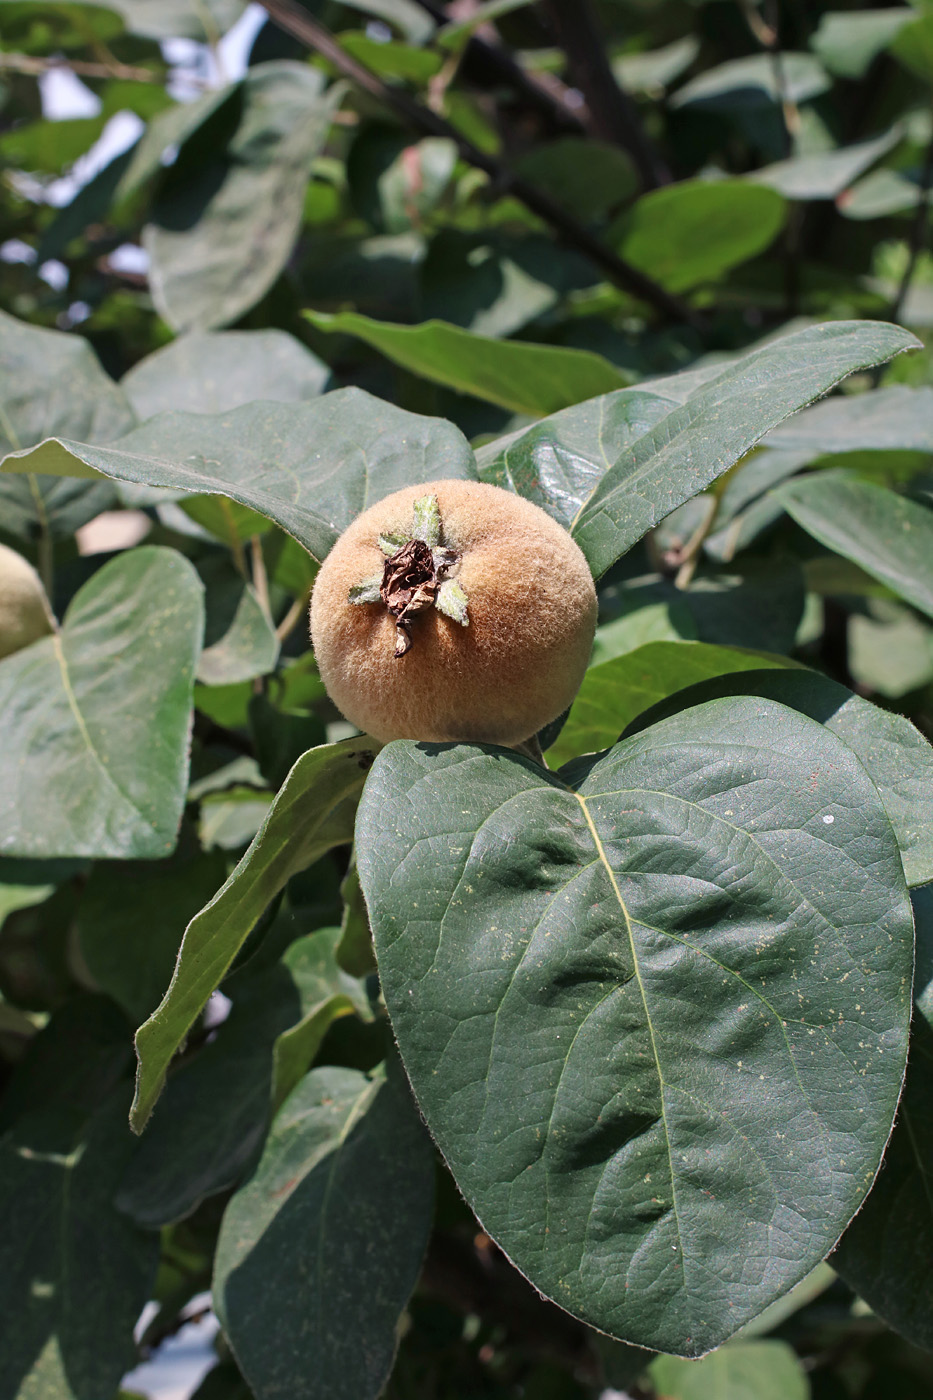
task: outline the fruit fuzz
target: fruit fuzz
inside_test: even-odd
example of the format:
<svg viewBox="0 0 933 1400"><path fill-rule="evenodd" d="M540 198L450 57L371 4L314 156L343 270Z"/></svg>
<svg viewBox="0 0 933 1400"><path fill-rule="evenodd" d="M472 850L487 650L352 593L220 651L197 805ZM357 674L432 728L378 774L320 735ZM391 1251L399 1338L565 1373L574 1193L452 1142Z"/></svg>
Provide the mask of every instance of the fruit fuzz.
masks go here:
<svg viewBox="0 0 933 1400"><path fill-rule="evenodd" d="M591 652L597 609L595 589L585 557L567 532L544 511L523 498L488 484L451 480L404 488L362 513L341 536L319 570L311 601L312 646L328 694L348 720L383 743L395 739L489 742L509 746L523 743L568 707L580 686Z"/></svg>
<svg viewBox="0 0 933 1400"><path fill-rule="evenodd" d="M13 549L0 544L0 658L10 655L53 631L50 612L42 584L37 573L23 557Z"/></svg>

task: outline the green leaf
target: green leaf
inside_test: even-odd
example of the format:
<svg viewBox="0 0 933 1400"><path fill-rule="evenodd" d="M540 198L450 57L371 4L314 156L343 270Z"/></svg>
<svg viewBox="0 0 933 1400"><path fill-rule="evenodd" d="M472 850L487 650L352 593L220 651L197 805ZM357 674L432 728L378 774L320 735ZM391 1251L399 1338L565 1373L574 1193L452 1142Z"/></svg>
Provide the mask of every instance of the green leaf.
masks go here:
<svg viewBox="0 0 933 1400"><path fill-rule="evenodd" d="M865 220L911 212L921 202L922 192L919 184L902 173L888 168L882 168L868 175L838 197L837 208L844 217L855 220Z"/></svg>
<svg viewBox="0 0 933 1400"><path fill-rule="evenodd" d="M799 1283L738 1332L733 1340L745 1340L755 1337L763 1337L774 1331L801 1309L825 1292L836 1280L836 1272L831 1266L824 1262L819 1264Z"/></svg>
<svg viewBox="0 0 933 1400"><path fill-rule="evenodd" d="M274 669L279 653L279 643L272 623L262 606L255 590L236 570L227 556L213 555L199 562L199 572L206 588L206 616L204 648L197 666L197 681L207 685L227 685L265 675Z"/></svg>
<svg viewBox="0 0 933 1400"><path fill-rule="evenodd" d="M335 952L336 961L340 967L355 977L363 977L376 970L376 966L368 915L360 884L355 851L340 889L340 894L343 905L340 939Z"/></svg>
<svg viewBox="0 0 933 1400"><path fill-rule="evenodd" d="M268 533L272 528L271 522L264 516L239 503L221 495L183 496L178 501L179 509L192 521L227 546L239 559L245 574L245 561L237 547L252 537Z"/></svg>
<svg viewBox="0 0 933 1400"><path fill-rule="evenodd" d="M276 797L250 847L225 884L186 929L172 981L159 1007L137 1032L136 1044L139 1066L131 1123L135 1131L141 1131L160 1093L171 1058L271 900L282 890L291 876L308 867L328 849L350 839L342 809L357 797L372 759L375 745L364 737L312 749L297 762Z"/></svg>
<svg viewBox="0 0 933 1400"><path fill-rule="evenodd" d="M294 1024L278 1035L273 1050L272 1096L273 1110L277 1110L307 1072L330 1025L341 1016L354 1013L368 1021L374 1019L363 987L358 979L345 973L336 961L341 938L341 928L324 928L293 943L284 955L283 962L299 991L301 999L301 1014Z"/></svg>
<svg viewBox="0 0 933 1400"><path fill-rule="evenodd" d="M131 152L131 158L117 185L114 198L118 204L134 197L175 158L179 149L196 133L213 119L235 121L233 113L223 114L226 107L233 108L238 99L240 85L234 84L207 91L192 101L176 103L152 119Z"/></svg>
<svg viewBox="0 0 933 1400"><path fill-rule="evenodd" d="M860 451L911 450L923 453L933 453L933 387L910 388L904 385L894 386L854 396L837 396L807 409L769 434L766 447L789 452L809 452L813 456Z"/></svg>
<svg viewBox="0 0 933 1400"><path fill-rule="evenodd" d="M0 455L31 446L56 434L88 441L108 441L130 430L134 423L134 414L121 388L106 374L89 342L83 337L31 325L0 311Z"/></svg>
<svg viewBox="0 0 933 1400"><path fill-rule="evenodd" d="M429 137L403 146L398 155L378 177L376 187L383 226L388 234L403 234L409 230L419 230L438 209L447 194L457 165L458 153L456 142L446 137Z"/></svg>
<svg viewBox="0 0 933 1400"><path fill-rule="evenodd" d="M654 642L672 642L696 639L696 627L689 608L685 602L676 599L669 602L643 602L627 599L624 593L612 600L623 604L623 614L598 627L595 634L590 666L596 666Z"/></svg>
<svg viewBox="0 0 933 1400"><path fill-rule="evenodd" d="M413 0L343 0L348 8L381 19L390 25L409 43L417 45L425 43L435 31L435 21Z"/></svg>
<svg viewBox="0 0 933 1400"><path fill-rule="evenodd" d="M0 136L0 160L4 167L13 167L22 171L61 174L81 156L87 153L101 135L107 119L103 114L91 117L36 121L16 127Z"/></svg>
<svg viewBox="0 0 933 1400"><path fill-rule="evenodd" d="M621 256L670 291L683 292L719 277L731 268L766 250L785 223L786 207L782 198L773 190L739 180L693 181L670 185L643 195L613 228L613 239Z"/></svg>
<svg viewBox="0 0 933 1400"><path fill-rule="evenodd" d="M413 327L378 321L350 312L332 315L308 311L304 314L320 330L350 334L373 346L394 363L426 379L517 412L540 416L621 387L629 379L601 356L588 351L527 342L496 340L441 321L428 321Z"/></svg>
<svg viewBox="0 0 933 1400"><path fill-rule="evenodd" d="M103 511L118 505L116 489L111 482L67 479L25 473L17 475L0 475L0 518L3 532L26 541L34 541L45 533L53 540L69 540L78 529Z"/></svg>
<svg viewBox="0 0 933 1400"><path fill-rule="evenodd" d="M781 55L780 76L771 54L762 53L728 61L702 72L680 88L669 102L675 109L700 104L712 110L728 111L737 107L757 107L779 103L783 101L799 104L820 95L831 86L831 81L817 58L809 54L783 51Z"/></svg>
<svg viewBox="0 0 933 1400"><path fill-rule="evenodd" d="M123 438L117 447L100 448L77 442L48 441L29 455L7 458L4 471L42 470L66 476L108 476L117 480L202 493L222 493L277 522L318 560L323 560L342 531L369 505L406 485L444 478L475 479L475 458L463 434L449 422L404 411L355 388L337 390L307 404L250 404L220 416L174 413L161 415Z"/></svg>
<svg viewBox="0 0 933 1400"><path fill-rule="evenodd" d="M903 132L898 126L882 136L840 149L797 156L767 166L748 176L751 181L768 186L789 199L798 200L834 199L852 184L854 180L891 149L902 138Z"/></svg>
<svg viewBox="0 0 933 1400"><path fill-rule="evenodd" d="M784 654L792 651L805 604L805 583L802 569L791 560L744 559L741 571L698 571L687 590L677 588L673 580L656 574L640 576L603 590L603 603L607 613L660 602L673 606L682 621L685 613L691 624L686 640L696 640L713 645Z"/></svg>
<svg viewBox="0 0 933 1400"><path fill-rule="evenodd" d="M169 410L221 414L254 400L297 402L318 397L330 376L330 368L291 335L277 329L194 333L176 339L139 362L122 378L121 385L140 421Z"/></svg>
<svg viewBox="0 0 933 1400"><path fill-rule="evenodd" d="M400 1072L370 1079L356 1070L329 1067L313 1070L290 1096L275 1121L254 1178L235 1195L226 1211L218 1243L214 1279L214 1304L239 1365L258 1400L286 1394L294 1400L330 1400L339 1395L376 1400L393 1365L400 1316L417 1280L431 1222L433 1201L433 1154Z"/></svg>
<svg viewBox="0 0 933 1400"><path fill-rule="evenodd" d="M108 6L122 15L129 30L136 34L156 39L166 39L178 36L214 43L235 23L245 8L245 0L108 0Z"/></svg>
<svg viewBox="0 0 933 1400"><path fill-rule="evenodd" d="M569 410L482 449L478 457L481 478L528 497L566 525L581 546L598 577L652 527L733 465L771 428L856 370L882 361L918 343L900 327L868 322L835 322L782 337L720 370L671 376L646 387L620 391Z"/></svg>
<svg viewBox="0 0 933 1400"><path fill-rule="evenodd" d="M4 1322L4 1343L0 1357L0 1392L14 1400L53 1395L56 1400L80 1400L113 1395L123 1374L134 1361L133 1328L152 1287L158 1255L158 1239L141 1232L115 1209L111 1199L134 1143L126 1125L126 1088L118 1082L128 1063L128 1027L102 997L72 1001L34 1041L10 1092L25 1101L24 1110L0 1141L0 1190L8 1203L0 1243L0 1301ZM88 1286L89 1248L108 1265L95 1273L93 1287Z"/></svg>
<svg viewBox="0 0 933 1400"><path fill-rule="evenodd" d="M929 84L933 83L933 15L926 13L898 30L888 46L891 53L913 73Z"/></svg>
<svg viewBox="0 0 933 1400"><path fill-rule="evenodd" d="M370 38L360 30L347 30L337 36L341 48L368 68L383 77L400 78L418 84L426 84L443 66L443 58L439 53L392 41L380 41Z"/></svg>
<svg viewBox="0 0 933 1400"><path fill-rule="evenodd" d="M267 815L274 796L269 792L259 792L249 787L235 786L222 792L208 795L202 802L199 815L198 832L200 843L205 850L242 851L255 837Z"/></svg>
<svg viewBox="0 0 933 1400"><path fill-rule="evenodd" d="M169 861L156 864L129 862L96 864L84 889L78 911L78 934L82 956L96 985L115 999L135 1024L145 1019L158 1004L171 976L185 926L224 881L226 869L222 856L198 852L189 839Z"/></svg>
<svg viewBox="0 0 933 1400"><path fill-rule="evenodd" d="M508 337L556 306L564 296L593 284L593 266L576 253L557 247L542 235L532 234L518 239L492 229L474 233L446 228L431 239L420 268L420 305L423 318L453 323L479 335L496 338Z"/></svg>
<svg viewBox="0 0 933 1400"><path fill-rule="evenodd" d="M563 137L539 146L519 159L514 166L518 174L543 190L582 221L589 222L600 217L634 195L638 188L638 177L630 158L617 145L571 137Z"/></svg>
<svg viewBox="0 0 933 1400"><path fill-rule="evenodd" d="M693 709L555 775L502 749L393 743L377 759L360 807L357 834L361 878L373 925L382 989L418 1102L462 1192L486 1229L536 1287L586 1322L634 1344L692 1357L715 1347L810 1271L834 1243L870 1187L893 1119L906 1055L912 932L909 905L894 836L875 789L851 751L820 726L774 703L731 699Z"/></svg>
<svg viewBox="0 0 933 1400"><path fill-rule="evenodd" d="M75 595L59 631L0 661L0 709L4 714L4 742L0 751L0 852L31 857L82 856L153 859L169 854L174 847L186 793L193 681L203 627L202 587L191 565L176 551L150 546L125 552L101 568Z"/></svg>
<svg viewBox="0 0 933 1400"><path fill-rule="evenodd" d="M742 694L779 702L824 725L853 751L873 781L897 837L908 885L919 885L933 879L933 814L928 797L933 787L933 748L907 718L877 706L827 677L802 668L791 671L764 670L740 674L736 672L671 693L670 699L644 711L627 729L626 738L675 712L715 699Z"/></svg>
<svg viewBox="0 0 933 1400"><path fill-rule="evenodd" d="M229 1015L198 1054L185 1060L170 1077L165 1092L122 1180L117 1204L143 1228L158 1228L187 1217L203 1199L233 1187L255 1163L283 1086L292 1075L296 1083L313 1059L325 1031L336 1017L356 1011L371 1020L371 1013L360 983L340 971L333 958L339 930L321 929L291 944L282 961L253 975L248 968L227 982L233 1005Z"/></svg>
<svg viewBox="0 0 933 1400"><path fill-rule="evenodd" d="M270 289L290 256L301 223L305 189L313 161L328 135L334 108L343 91L338 85L325 94L323 72L299 63L275 62L252 67L240 85L237 104L222 109L223 125L203 126L183 144L174 164L166 174L142 238L151 260L150 287L159 313L177 330L208 330L235 321ZM209 128L211 139L205 144L204 134Z"/></svg>
<svg viewBox="0 0 933 1400"><path fill-rule="evenodd" d="M729 672L796 666L786 657L686 641L656 641L589 668L563 728L549 754L549 764L554 768L581 754L595 752L613 745L626 726L645 709L684 687Z"/></svg>
<svg viewBox="0 0 933 1400"><path fill-rule="evenodd" d="M806 1372L792 1347L784 1341L761 1340L731 1344L698 1361L687 1361L671 1356L658 1357L649 1368L648 1373L658 1393L668 1400L809 1400L810 1388Z"/></svg>
<svg viewBox="0 0 933 1400"><path fill-rule="evenodd" d="M915 18L917 12L907 7L896 8L823 13L811 41L811 46L824 65L833 73L848 78L861 78L876 55L887 47L891 40L905 24Z"/></svg>
<svg viewBox="0 0 933 1400"><path fill-rule="evenodd" d="M693 35L686 36L660 48L632 54L622 54L612 60L612 69L621 87L629 93L657 96L692 64L700 51L700 41Z"/></svg>
<svg viewBox="0 0 933 1400"><path fill-rule="evenodd" d="M842 472L824 471L786 484L775 493L778 501L804 529L825 546L852 561L929 616L933 616L933 511L885 488L854 479Z"/></svg>
<svg viewBox="0 0 933 1400"><path fill-rule="evenodd" d="M933 1290L930 1273L930 1258L933 1251L933 1063L933 884L914 892L917 944L917 968L914 992L915 1006L908 1072L894 1132L885 1155L883 1167L862 1210L849 1227L832 1257L833 1266L887 1324L918 1346L933 1351Z"/></svg>
<svg viewBox="0 0 933 1400"><path fill-rule="evenodd" d="M89 342L82 337L30 325L0 311L0 460L10 452L28 448L56 432L90 441L108 441L130 430L136 419L120 387L103 370ZM46 531L54 538L65 538L115 502L113 487L56 481L32 475L26 478L0 479L0 518L3 530L22 539L34 539Z"/></svg>
<svg viewBox="0 0 933 1400"><path fill-rule="evenodd" d="M847 628L849 668L855 684L890 699L898 700L909 692L933 681L933 627L929 621L918 616L914 610L887 597L866 597L860 608L849 615ZM853 568L852 573L862 580L863 591L869 594L874 585L868 576Z"/></svg>

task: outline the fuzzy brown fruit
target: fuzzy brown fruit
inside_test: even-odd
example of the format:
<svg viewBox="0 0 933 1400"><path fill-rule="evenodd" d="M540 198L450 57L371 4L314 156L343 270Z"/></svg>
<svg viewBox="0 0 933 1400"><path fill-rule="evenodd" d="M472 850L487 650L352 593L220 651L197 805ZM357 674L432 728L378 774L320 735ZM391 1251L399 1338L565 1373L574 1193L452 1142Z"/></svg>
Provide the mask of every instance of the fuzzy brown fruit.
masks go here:
<svg viewBox="0 0 933 1400"><path fill-rule="evenodd" d="M29 563L13 549L0 544L0 658L6 657L53 631L46 595L38 575Z"/></svg>
<svg viewBox="0 0 933 1400"><path fill-rule="evenodd" d="M578 690L591 653L597 608L594 583L582 551L556 521L525 499L491 485L453 480L433 482L397 491L360 515L338 540L317 575L311 602L312 645L328 694L350 722L383 742L395 739L489 742L509 746L524 742L568 707Z"/></svg>

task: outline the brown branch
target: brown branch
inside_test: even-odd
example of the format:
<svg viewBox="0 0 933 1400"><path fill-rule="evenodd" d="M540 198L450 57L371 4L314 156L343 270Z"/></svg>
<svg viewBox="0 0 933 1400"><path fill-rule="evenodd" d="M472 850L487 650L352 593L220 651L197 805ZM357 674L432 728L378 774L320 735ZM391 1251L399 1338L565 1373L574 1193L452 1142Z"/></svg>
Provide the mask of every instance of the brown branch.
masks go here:
<svg viewBox="0 0 933 1400"><path fill-rule="evenodd" d="M471 36L464 50L461 67L465 80L475 82L480 86L493 86L504 83L531 108L537 110L549 128L559 131L581 133L585 128L584 115L579 108L571 106L567 98L568 88L548 75L541 75L529 72L519 64L502 44L496 41L491 25L484 25L483 30ZM449 21L449 16L438 0L417 0L418 4L441 26Z"/></svg>
<svg viewBox="0 0 933 1400"><path fill-rule="evenodd" d="M144 82L162 82L162 77L148 69L123 64L116 60L95 62L91 61L35 57L17 53L0 53L0 70L4 69L37 76L56 70L69 71L77 75L94 78L114 78Z"/></svg>
<svg viewBox="0 0 933 1400"><path fill-rule="evenodd" d="M593 134L620 146L629 153L645 188L651 189L671 182L670 173L645 132L635 103L621 88L612 71L604 43L599 34L589 0L546 0L546 7L560 45L565 52L571 77L585 97L590 114Z"/></svg>
<svg viewBox="0 0 933 1400"><path fill-rule="evenodd" d="M614 284L652 306L667 319L698 323L692 309L604 245L560 205L535 186L511 171L493 156L482 151L441 116L413 98L401 88L386 85L375 73L344 51L327 30L291 0L259 0L271 19L283 30L316 50L347 78L397 114L407 124L427 136L440 137L453 141L466 161L488 174L498 190L512 194L555 230L565 242L586 255Z"/></svg>

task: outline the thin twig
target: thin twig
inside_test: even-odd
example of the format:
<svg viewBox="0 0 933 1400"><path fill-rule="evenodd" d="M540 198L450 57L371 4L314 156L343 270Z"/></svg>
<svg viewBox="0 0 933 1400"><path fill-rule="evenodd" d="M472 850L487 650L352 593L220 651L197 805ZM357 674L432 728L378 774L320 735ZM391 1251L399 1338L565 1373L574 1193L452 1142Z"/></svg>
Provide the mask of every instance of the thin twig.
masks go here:
<svg viewBox="0 0 933 1400"><path fill-rule="evenodd" d="M697 568L703 546L712 528L718 509L719 501L715 495L709 495L703 517L681 552L678 570L673 583L678 590L685 590L689 587Z"/></svg>
<svg viewBox="0 0 933 1400"><path fill-rule="evenodd" d="M276 637L280 644L286 640L306 615L310 601L311 590L309 587L304 594L294 600L290 607L276 628Z"/></svg>
<svg viewBox="0 0 933 1400"><path fill-rule="evenodd" d="M901 280L891 311L891 320L900 321L922 248L925 242L929 214L931 190L933 186L933 134L927 149L921 176L920 195L910 234L908 262ZM933 108L931 108L931 120L933 120Z"/></svg>
<svg viewBox="0 0 933 1400"><path fill-rule="evenodd" d="M589 0L546 0L546 8L555 29L558 41L566 55L571 77L584 96L590 113L593 134L620 146L629 153L645 188L651 189L670 182L671 174L645 132L636 106L616 80L609 62L605 44L599 34Z"/></svg>
<svg viewBox="0 0 933 1400"><path fill-rule="evenodd" d="M479 149L441 116L415 100L401 88L388 86L373 72L343 50L327 30L291 0L259 0L266 11L278 26L317 51L345 76L423 134L453 140L465 160L488 174L498 190L511 193L557 232L565 242L583 252L616 285L660 312L665 318L696 324L698 319L687 305L612 251L544 192L519 176L493 156Z"/></svg>
<svg viewBox="0 0 933 1400"><path fill-rule="evenodd" d="M250 539L250 546L252 566L252 580L261 609L268 621L272 623L269 594L268 580L262 546L262 541L260 535L253 535Z"/></svg>
<svg viewBox="0 0 933 1400"><path fill-rule="evenodd" d="M105 61L65 60L53 57L49 58L36 57L17 53L0 53L0 68L36 76L58 70L68 71L80 76L95 78L115 78L149 83L162 82L162 76L147 69L126 65L116 61Z"/></svg>
<svg viewBox="0 0 933 1400"><path fill-rule="evenodd" d="M502 44L494 41L492 26L487 25L482 32L472 34L464 49L462 66L466 80L478 81L480 76L487 79L486 86L506 84L531 107L538 111L549 125L559 130L580 132L585 129L585 114L578 108L570 105L568 88L550 75L543 75L527 71L517 62ZM418 4L441 26L450 20L443 6L435 0L417 0Z"/></svg>

